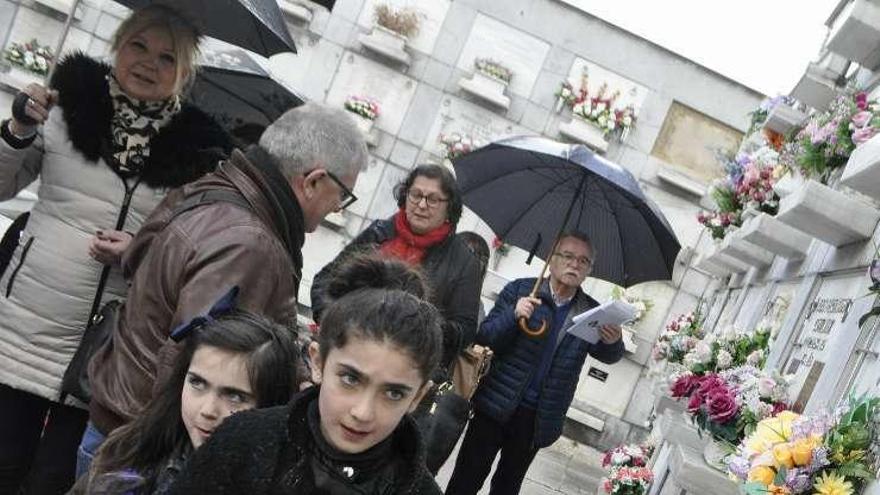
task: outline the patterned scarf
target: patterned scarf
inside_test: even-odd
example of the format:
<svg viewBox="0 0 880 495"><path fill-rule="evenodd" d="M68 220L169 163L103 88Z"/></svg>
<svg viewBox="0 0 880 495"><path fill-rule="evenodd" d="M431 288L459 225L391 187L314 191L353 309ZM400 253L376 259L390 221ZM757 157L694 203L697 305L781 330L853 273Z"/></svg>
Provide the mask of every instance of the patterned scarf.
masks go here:
<svg viewBox="0 0 880 495"><path fill-rule="evenodd" d="M126 177L139 175L150 155L149 143L181 108L180 99L176 96L164 101L143 101L128 96L122 89L115 77L111 73L107 79L114 112L111 122L111 152L115 160L119 173Z"/></svg>

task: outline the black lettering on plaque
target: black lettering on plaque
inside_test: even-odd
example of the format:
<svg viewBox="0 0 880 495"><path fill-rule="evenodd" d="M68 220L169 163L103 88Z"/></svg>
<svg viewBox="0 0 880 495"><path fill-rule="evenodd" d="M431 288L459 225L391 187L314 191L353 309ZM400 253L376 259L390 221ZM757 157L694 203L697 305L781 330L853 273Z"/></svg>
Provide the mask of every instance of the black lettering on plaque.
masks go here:
<svg viewBox="0 0 880 495"><path fill-rule="evenodd" d="M590 367L588 374L589 376L598 380L602 382L605 382L610 373L601 370L594 367Z"/></svg>

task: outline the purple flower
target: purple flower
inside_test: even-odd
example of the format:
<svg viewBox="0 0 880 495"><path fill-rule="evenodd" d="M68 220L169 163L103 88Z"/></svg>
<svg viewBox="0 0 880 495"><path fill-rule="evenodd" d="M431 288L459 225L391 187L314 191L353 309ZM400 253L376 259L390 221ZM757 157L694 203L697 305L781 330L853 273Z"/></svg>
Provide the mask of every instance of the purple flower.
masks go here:
<svg viewBox="0 0 880 495"><path fill-rule="evenodd" d="M750 468L750 462L746 459L737 455L732 455L728 457L728 468L731 473L743 480L747 479Z"/></svg>
<svg viewBox="0 0 880 495"><path fill-rule="evenodd" d="M811 486L811 477L801 469L793 468L787 472L785 484L793 493L799 493L806 492Z"/></svg>
<svg viewBox="0 0 880 495"><path fill-rule="evenodd" d="M811 463L809 467L809 471L813 473L818 471L829 465L830 463L827 457L828 455L828 448L824 446L820 446L814 450L812 459Z"/></svg>

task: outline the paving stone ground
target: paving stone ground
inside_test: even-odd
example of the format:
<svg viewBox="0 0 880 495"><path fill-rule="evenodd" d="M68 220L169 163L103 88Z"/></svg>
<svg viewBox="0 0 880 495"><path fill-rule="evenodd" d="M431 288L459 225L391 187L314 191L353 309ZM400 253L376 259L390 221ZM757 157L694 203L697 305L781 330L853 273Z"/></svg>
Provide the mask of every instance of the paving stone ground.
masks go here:
<svg viewBox="0 0 880 495"><path fill-rule="evenodd" d="M604 472L601 467L602 453L588 446L580 444L563 437L550 447L540 450L530 468L521 491L521 495L533 495L566 494L577 495L582 494L595 495L599 481ZM451 476L460 443L448 461L441 469L437 476L437 480L441 488L445 488ZM490 473L479 495L488 494L491 475Z"/></svg>

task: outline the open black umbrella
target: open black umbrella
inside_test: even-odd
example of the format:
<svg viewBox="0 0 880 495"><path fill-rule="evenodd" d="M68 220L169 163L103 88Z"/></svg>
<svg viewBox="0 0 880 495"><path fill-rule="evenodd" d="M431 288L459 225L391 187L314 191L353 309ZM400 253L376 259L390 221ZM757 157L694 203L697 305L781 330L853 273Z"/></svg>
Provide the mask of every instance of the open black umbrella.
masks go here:
<svg viewBox="0 0 880 495"><path fill-rule="evenodd" d="M251 51L266 57L283 52L296 52L295 46L276 0L117 0L118 3L135 10L145 7L153 3L163 3L181 11L194 21L205 36L216 38ZM54 61L59 60L62 47L81 0L72 0L61 35L54 51ZM322 1L318 2L330 9L335 1ZM49 81L55 68L55 62L44 80Z"/></svg>
<svg viewBox="0 0 880 495"><path fill-rule="evenodd" d="M219 39L267 57L282 52L296 52L296 49L276 0L177 0L173 1L163 0L115 0L119 3L135 10L154 3L164 3L186 14L197 23L204 35Z"/></svg>
<svg viewBox="0 0 880 495"><path fill-rule="evenodd" d="M248 145L256 142L264 129L286 111L303 103L304 99L272 78L270 74L257 63L252 56L243 50L228 45L222 49L203 49L199 73L189 95L189 100L208 113L230 133Z"/></svg>
<svg viewBox="0 0 880 495"><path fill-rule="evenodd" d="M548 260L563 229L577 229L589 235L598 255L591 275L627 288L641 282L670 279L680 246L671 227L657 206L645 196L636 179L624 168L596 154L583 145L570 145L539 137L513 137L496 142L453 160L458 182L464 194L464 203L487 223L501 239Z"/></svg>

